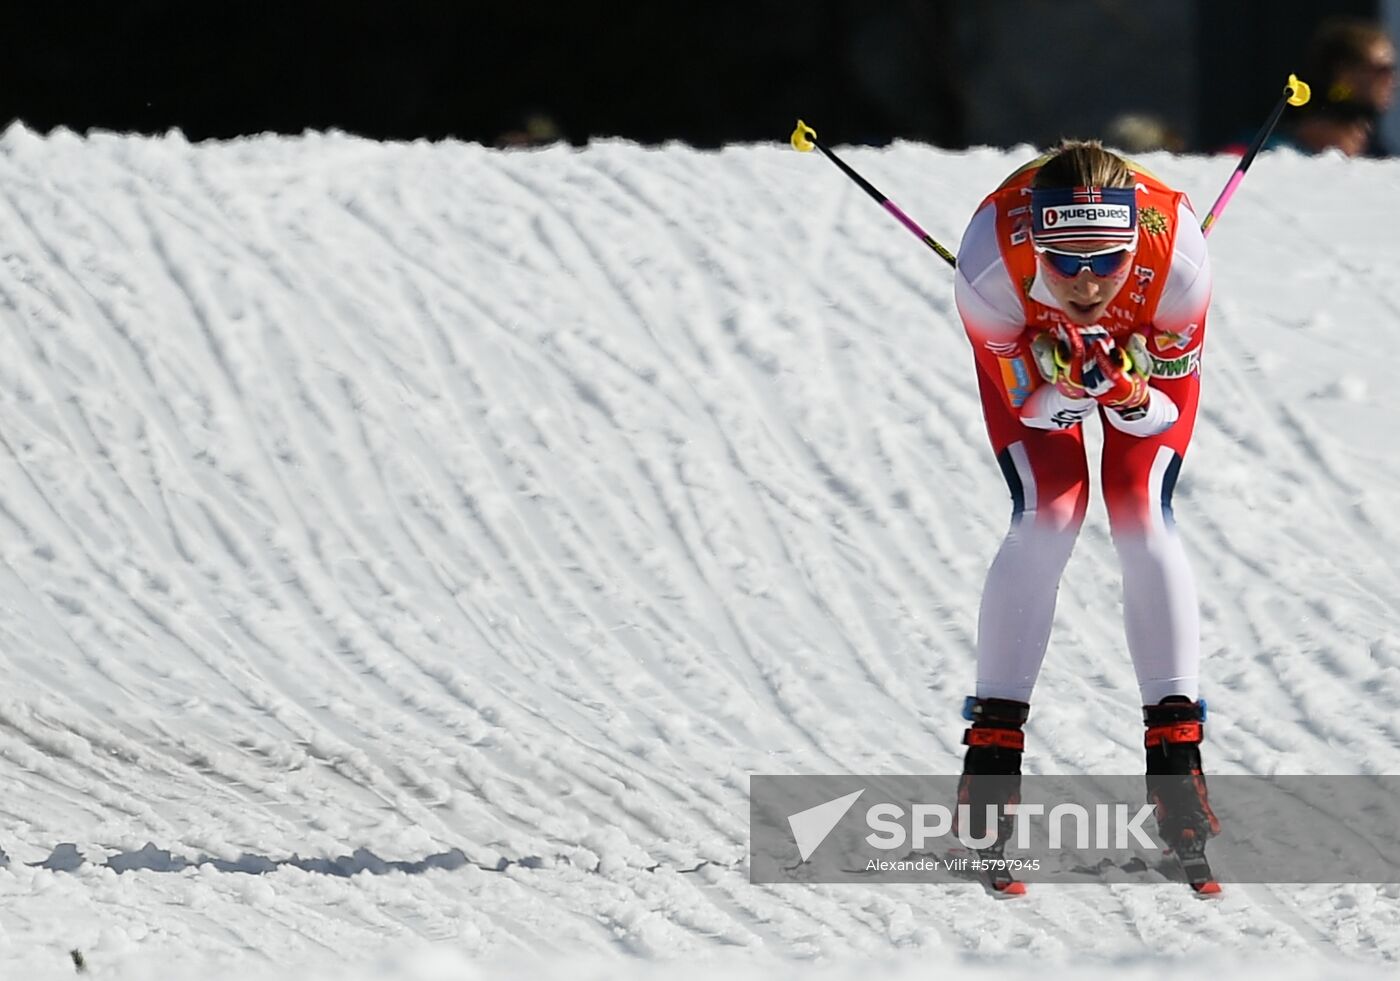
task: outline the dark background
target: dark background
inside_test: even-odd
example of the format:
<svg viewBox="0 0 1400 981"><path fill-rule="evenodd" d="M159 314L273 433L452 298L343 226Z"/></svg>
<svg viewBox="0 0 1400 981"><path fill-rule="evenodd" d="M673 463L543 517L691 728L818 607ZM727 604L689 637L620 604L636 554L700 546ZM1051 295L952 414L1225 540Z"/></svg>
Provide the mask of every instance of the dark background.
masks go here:
<svg viewBox="0 0 1400 981"><path fill-rule="evenodd" d="M1301 58L1308 34L1322 17L1336 13L1377 14L1376 2L1061 0L748 0L741 2L574 0L570 2L244 2L117 0L96 4L60 1L5 5L0 17L6 51L0 62L0 122L19 119L40 132L56 127L159 133L178 127L192 140L332 128L384 139L455 138L492 144L535 112L551 117L563 137L578 144L593 136L623 136L647 143L676 139L699 145L786 138L799 114L829 142L884 142L897 136L945 145L1043 143L1062 136L1095 136L1122 111L1148 111L1170 123L1193 149L1215 149L1258 128Z"/></svg>

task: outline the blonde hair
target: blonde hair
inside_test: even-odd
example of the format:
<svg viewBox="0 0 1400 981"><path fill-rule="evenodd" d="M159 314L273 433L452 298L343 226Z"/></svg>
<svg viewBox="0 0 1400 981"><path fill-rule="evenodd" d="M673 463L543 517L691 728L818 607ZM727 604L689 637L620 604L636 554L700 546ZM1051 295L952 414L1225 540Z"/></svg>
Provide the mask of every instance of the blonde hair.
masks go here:
<svg viewBox="0 0 1400 981"><path fill-rule="evenodd" d="M1032 188L1049 188L1090 186L1099 187L1132 187L1136 183L1133 173L1124 159L1103 147L1098 140L1077 141L1065 140L1045 157L1032 182Z"/></svg>

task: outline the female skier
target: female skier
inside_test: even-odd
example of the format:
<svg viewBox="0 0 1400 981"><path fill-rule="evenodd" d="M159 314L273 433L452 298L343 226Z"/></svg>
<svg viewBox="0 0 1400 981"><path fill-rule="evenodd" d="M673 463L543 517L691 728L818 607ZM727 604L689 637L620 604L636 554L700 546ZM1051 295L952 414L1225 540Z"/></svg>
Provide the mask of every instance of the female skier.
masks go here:
<svg viewBox="0 0 1400 981"><path fill-rule="evenodd" d="M976 694L966 701L966 752L959 798L972 806L973 835L983 834L982 806L1016 799L1019 780L976 780L977 776L1019 776L1030 697L1049 641L1058 585L1086 512L1090 487L1082 425L1094 414L1103 420L1101 480L1123 582L1126 635L1144 706L1148 782L1161 834L1187 862L1219 828L1207 799L1199 749L1205 715L1198 691L1199 613L1194 578L1173 522L1171 496L1195 423L1211 276L1203 234L1185 196L1094 142L1068 142L1015 172L979 206L965 233L957 257L955 300L975 354L977 380L992 448L1011 492L1013 511L1009 530L986 576L979 617Z"/></svg>

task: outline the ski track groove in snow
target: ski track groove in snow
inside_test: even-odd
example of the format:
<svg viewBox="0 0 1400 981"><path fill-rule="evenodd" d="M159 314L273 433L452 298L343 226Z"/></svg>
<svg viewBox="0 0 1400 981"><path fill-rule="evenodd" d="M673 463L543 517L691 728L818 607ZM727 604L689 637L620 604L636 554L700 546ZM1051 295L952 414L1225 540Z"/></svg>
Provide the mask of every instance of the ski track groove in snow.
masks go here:
<svg viewBox="0 0 1400 981"><path fill-rule="evenodd" d="M974 887L757 886L747 883L747 776L759 772L955 772L960 758L958 704L972 685L978 591L1011 509L986 441L947 269L827 165L776 146L648 150L621 142L508 154L460 144L378 144L337 134L190 145L181 138L39 136L13 126L0 141L0 318L0 664L0 779L4 780L1 946L36 978L74 945L106 964L172 950L172 965L252 959L272 968L442 943L476 956L705 958L724 948L816 959L889 956L1117 961L1231 950L1281 958L1392 963L1400 890L1365 886L1236 886L1210 904L1174 884L1038 889L1005 903ZM1384 497L1400 474L1382 448L1400 422L1378 352L1397 341L1396 248L1353 204L1395 211L1395 184L1382 164L1266 154L1212 241L1217 287L1198 434L1182 475L1176 513L1201 582L1211 772L1389 772L1400 762L1400 652L1394 607L1400 527ZM1028 736L1028 772L1141 772L1136 688L1122 638L1116 562L1097 499L1064 585ZM977 200L1021 160L993 150L954 155L905 144L847 155L949 246ZM338 856L363 847L397 860L462 848L467 868L339 879L287 868L262 876L101 869L102 856L150 842L180 855ZM1228 160L1164 157L1148 164L1201 198L1228 176ZM72 874L32 867L64 841L89 859ZM540 867L476 868L533 856Z"/></svg>

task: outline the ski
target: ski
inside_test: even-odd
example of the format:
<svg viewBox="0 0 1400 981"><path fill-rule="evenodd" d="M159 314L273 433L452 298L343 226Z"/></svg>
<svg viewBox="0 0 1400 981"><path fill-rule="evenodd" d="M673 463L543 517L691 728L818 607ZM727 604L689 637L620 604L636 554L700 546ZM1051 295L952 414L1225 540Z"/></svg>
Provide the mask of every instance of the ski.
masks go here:
<svg viewBox="0 0 1400 981"><path fill-rule="evenodd" d="M1004 898L1022 896L1027 893L1027 883L1015 877L1011 869L1013 864L1004 857L1004 845L998 842L990 847L968 850L961 848L953 848L943 857L948 869L963 878L980 883L990 894Z"/></svg>
<svg viewBox="0 0 1400 981"><path fill-rule="evenodd" d="M993 894L1007 898L1027 895L1027 884L1013 876L1005 864L1005 860L1000 851L992 849L977 850L985 865L980 871L980 877L985 887ZM989 851L996 854L989 855Z"/></svg>
<svg viewBox="0 0 1400 981"><path fill-rule="evenodd" d="M1219 881L1215 878L1205 854L1205 841L1188 834L1175 844L1173 850L1188 884L1197 895L1212 896L1219 895L1222 891Z"/></svg>
<svg viewBox="0 0 1400 981"><path fill-rule="evenodd" d="M979 883L990 893L999 897L1025 896L1028 884L1014 876L1011 870L1015 863L1004 858L1004 846L995 843L992 847L972 850L957 846L943 853L909 852L901 861L924 860L941 865L943 871L960 880ZM845 867L839 871L853 875L880 874L878 870Z"/></svg>
<svg viewBox="0 0 1400 981"><path fill-rule="evenodd" d="M1004 857L1004 845L998 841L993 847L977 849L976 853L980 862L979 877L985 886L991 893L1004 897L1012 897L1025 895L1027 891L1026 883L1015 878L1010 869L1010 864Z"/></svg>

